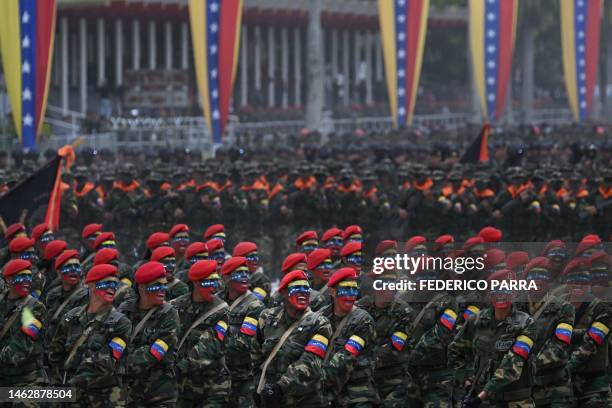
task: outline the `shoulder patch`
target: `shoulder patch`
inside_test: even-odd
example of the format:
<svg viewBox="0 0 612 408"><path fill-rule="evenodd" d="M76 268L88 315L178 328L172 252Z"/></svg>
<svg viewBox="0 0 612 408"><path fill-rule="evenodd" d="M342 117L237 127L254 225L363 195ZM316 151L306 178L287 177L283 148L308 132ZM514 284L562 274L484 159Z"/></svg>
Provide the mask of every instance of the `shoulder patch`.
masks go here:
<svg viewBox="0 0 612 408"><path fill-rule="evenodd" d="M464 311L462 315L465 321L466 320L467 320L472 316L479 313L480 310L481 309L474 305L469 305Z"/></svg>
<svg viewBox="0 0 612 408"><path fill-rule="evenodd" d="M267 296L267 292L263 289L259 287L257 287L253 289L252 292L259 300L263 302Z"/></svg>
<svg viewBox="0 0 612 408"><path fill-rule="evenodd" d="M555 330L555 335L557 339L567 344L570 344L573 330L573 326L569 324L565 323L561 323L559 324L558 324Z"/></svg>
<svg viewBox="0 0 612 408"><path fill-rule="evenodd" d="M446 309L441 315L439 320L442 325L449 330L453 329L455 325L457 317L457 313L454 310L450 309Z"/></svg>
<svg viewBox="0 0 612 408"><path fill-rule="evenodd" d="M352 335L347 341L344 346L345 350L349 351L352 355L356 357L362 352L364 347L365 347L365 340L362 338L356 335Z"/></svg>
<svg viewBox="0 0 612 408"><path fill-rule="evenodd" d="M588 333L589 337L593 339L598 345L602 345L605 339L609 332L609 328L604 324L596 321L597 322L593 322L587 333Z"/></svg>
<svg viewBox="0 0 612 408"><path fill-rule="evenodd" d="M246 316L243 321L240 330L240 332L246 335L251 336L255 336L257 329L258 324L258 320L254 318L247 316Z"/></svg>
<svg viewBox="0 0 612 408"><path fill-rule="evenodd" d="M526 360L528 358L532 347L534 343L529 337L520 334L516 340L512 348L513 353L518 355Z"/></svg>
<svg viewBox="0 0 612 408"><path fill-rule="evenodd" d="M214 328L216 333L216 337L221 341L223 342L225 337L228 326L228 325L225 321L221 320L216 323L216 324Z"/></svg>
<svg viewBox="0 0 612 408"><path fill-rule="evenodd" d="M118 337L114 337L108 344L111 349L113 358L117 361L119 361L124 351L126 346L126 342L122 339Z"/></svg>
<svg viewBox="0 0 612 408"><path fill-rule="evenodd" d="M391 343L394 348L399 351L401 352L405 345L406 339L407 341L408 336L409 335L404 332L400 331L397 331L392 334L391 339Z"/></svg>
<svg viewBox="0 0 612 408"><path fill-rule="evenodd" d="M150 349L150 353L159 361L161 361L164 357L169 348L168 344L164 341L162 339L158 339L151 345Z"/></svg>
<svg viewBox="0 0 612 408"><path fill-rule="evenodd" d="M324 336L319 334L315 334L308 342L305 347L305 350L310 352L316 355L321 358L324 358L327 351L328 343L329 343L328 339Z"/></svg>

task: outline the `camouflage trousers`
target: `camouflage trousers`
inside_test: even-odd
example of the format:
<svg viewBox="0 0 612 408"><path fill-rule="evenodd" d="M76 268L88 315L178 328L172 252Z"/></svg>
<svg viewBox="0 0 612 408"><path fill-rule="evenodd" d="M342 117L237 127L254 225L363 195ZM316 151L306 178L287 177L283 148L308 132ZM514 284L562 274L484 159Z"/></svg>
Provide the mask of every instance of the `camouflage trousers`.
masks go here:
<svg viewBox="0 0 612 408"><path fill-rule="evenodd" d="M601 376L587 379L579 376L573 378L573 384L575 401L577 407L598 408L610 407L609 403L610 389L609 376Z"/></svg>
<svg viewBox="0 0 612 408"><path fill-rule="evenodd" d="M482 403L481 407L484 408L532 408L537 407L532 399L525 399L527 400L517 401L506 402L498 401L486 401Z"/></svg>
<svg viewBox="0 0 612 408"><path fill-rule="evenodd" d="M230 402L228 407L237 408L251 408L255 406L253 398L253 394L255 390L254 380L253 376L245 378L233 376L231 382Z"/></svg>
<svg viewBox="0 0 612 408"><path fill-rule="evenodd" d="M572 386L569 381L565 384L555 384L543 387L533 387L533 398L537 407L556 408L574 407Z"/></svg>
<svg viewBox="0 0 612 408"><path fill-rule="evenodd" d="M404 407L406 404L407 389L409 388L411 380L409 376L403 377L402 372L395 375L383 369L375 371L374 378L381 404L380 406L386 408L395 408Z"/></svg>
<svg viewBox="0 0 612 408"><path fill-rule="evenodd" d="M199 375L195 375L185 379L179 384L179 388L177 407L182 408L200 407L205 408L221 408L227 406L229 399L231 384L229 376L222 378L215 378L216 381L201 381L203 378ZM195 380L199 380L198 384L194 384Z"/></svg>
<svg viewBox="0 0 612 408"><path fill-rule="evenodd" d="M413 369L411 373L413 381L408 388L407 393L407 406L411 408L448 408L452 407L452 403L451 396L453 380L454 379L452 371L447 369L428 371L421 369Z"/></svg>
<svg viewBox="0 0 612 408"><path fill-rule="evenodd" d="M122 387L116 386L116 387L101 389L90 390L80 389L77 386L77 406L84 408L101 408L126 407L126 392Z"/></svg>

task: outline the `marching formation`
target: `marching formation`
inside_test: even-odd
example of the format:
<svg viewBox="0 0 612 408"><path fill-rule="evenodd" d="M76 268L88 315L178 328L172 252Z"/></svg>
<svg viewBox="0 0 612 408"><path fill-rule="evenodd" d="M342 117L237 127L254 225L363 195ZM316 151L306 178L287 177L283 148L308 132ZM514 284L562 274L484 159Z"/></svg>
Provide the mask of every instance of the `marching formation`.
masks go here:
<svg viewBox="0 0 612 408"><path fill-rule="evenodd" d="M121 236L105 230L101 224L88 224L82 229L80 243L59 240L45 223L28 230L20 223L5 227L0 302L0 387L75 386L79 405L86 407L148 406L173 407L329 407L563 407L608 407L611 401L612 353L611 259L599 235L586 234L575 247L555 239L537 251L504 252L500 247L503 231L488 225L461 244L448 234L429 240L424 236L412 236L401 246L394 240L378 240L371 254L366 251L364 230L359 225L301 232L281 264L278 288L271 272L263 268L257 243L244 240L229 248L231 233L222 223L207 227L200 240L186 223L148 235L144 256L132 266L118 249ZM401 279L426 280L451 278L507 281L521 279L537 282L537 291L519 292L500 289L481 292L419 292L372 289L375 280L393 283ZM393 257L400 253L415 257L483 257L485 269L457 275L451 270L430 268L426 262L412 275L390 267L375 275L370 270L370 256Z"/></svg>

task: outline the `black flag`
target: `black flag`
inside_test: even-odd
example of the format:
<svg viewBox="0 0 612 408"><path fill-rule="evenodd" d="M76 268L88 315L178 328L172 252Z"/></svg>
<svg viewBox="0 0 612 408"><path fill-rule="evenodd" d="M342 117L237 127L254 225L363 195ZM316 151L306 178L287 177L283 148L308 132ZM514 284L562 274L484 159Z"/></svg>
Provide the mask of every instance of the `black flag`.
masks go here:
<svg viewBox="0 0 612 408"><path fill-rule="evenodd" d="M488 138L490 130L490 124L485 124L477 138L475 139L465 152L460 160L460 163L470 163L487 162L489 161L488 142Z"/></svg>

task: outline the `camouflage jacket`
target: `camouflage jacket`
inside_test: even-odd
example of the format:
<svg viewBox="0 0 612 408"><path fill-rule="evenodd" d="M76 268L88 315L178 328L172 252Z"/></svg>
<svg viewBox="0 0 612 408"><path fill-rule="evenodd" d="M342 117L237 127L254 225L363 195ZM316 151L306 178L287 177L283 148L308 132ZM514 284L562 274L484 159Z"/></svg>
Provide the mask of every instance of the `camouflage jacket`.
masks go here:
<svg viewBox="0 0 612 408"><path fill-rule="evenodd" d="M326 285L325 285L319 290L311 289L310 300L310 306L313 311L318 311L322 309L322 308L331 304L332 300L331 296Z"/></svg>
<svg viewBox="0 0 612 408"><path fill-rule="evenodd" d="M269 278L262 270L258 270L251 275L250 280L250 288L254 295L258 297L265 305L270 306L271 294L271 283Z"/></svg>
<svg viewBox="0 0 612 408"><path fill-rule="evenodd" d="M174 280L168 282L168 289L166 293L166 301L170 301L177 298L190 292L188 285L184 282L175 277Z"/></svg>
<svg viewBox="0 0 612 408"><path fill-rule="evenodd" d="M471 378L475 385L474 389L476 394L483 390L488 393L490 401L517 401L529 399L531 394L529 364L528 360L535 343L536 333L536 328L530 316L513 308L511 314L502 321L496 321L493 308L489 307L484 309L478 314L469 318L448 348L449 360L449 367L456 370L456 379L463 383L465 371L470 361L474 360L474 368L475 372Z"/></svg>
<svg viewBox="0 0 612 408"><path fill-rule="evenodd" d="M45 328L45 320L46 310L43 304L31 296L19 299L9 299L7 290L0 295L0 330L4 330L9 320L16 313L16 317L0 341L0 364L2 368L0 372L0 386L6 386L32 384L41 378L41 372L43 349L43 335ZM35 340L21 331L22 325L22 311L26 305L40 323L38 335Z"/></svg>
<svg viewBox="0 0 612 408"><path fill-rule="evenodd" d="M265 379L265 383L275 383L279 385L283 392L282 406L319 406L323 405L321 392L322 388L323 371L322 364L332 332L331 326L327 318L318 313L310 312L291 333L267 368ZM264 363L279 340L287 330L296 320L289 317L282 305L264 310L259 317L259 329L257 335L257 340L260 345L261 353L258 359L260 364ZM261 373L261 368L255 378L255 384L258 384Z"/></svg>
<svg viewBox="0 0 612 408"><path fill-rule="evenodd" d="M62 286L58 286L49 291L44 299L44 303L47 309L46 321L47 325L45 332L45 345L48 345L54 336L57 329L64 316L71 310L88 302L88 290L79 283L69 291L65 291ZM56 313L57 317L53 318ZM59 309L61 305L61 311Z"/></svg>
<svg viewBox="0 0 612 408"><path fill-rule="evenodd" d="M81 388L109 388L120 384L120 374L123 370L122 363L132 326L131 322L113 307L97 314L87 313L87 304L69 310L61 320L50 343L48 357L53 376L56 381L63 381L63 376L65 371L67 384ZM67 360L75 345L87 330L89 334L78 348L69 362Z"/></svg>
<svg viewBox="0 0 612 408"><path fill-rule="evenodd" d="M325 378L325 387L329 398L334 406L347 406L357 401L378 403L378 396L373 386L373 367L374 349L377 341L374 320L366 311L356 306L346 317L346 323L339 333L335 333L342 320L334 315L334 305L330 304L318 312L330 321L333 332L324 366Z"/></svg>

